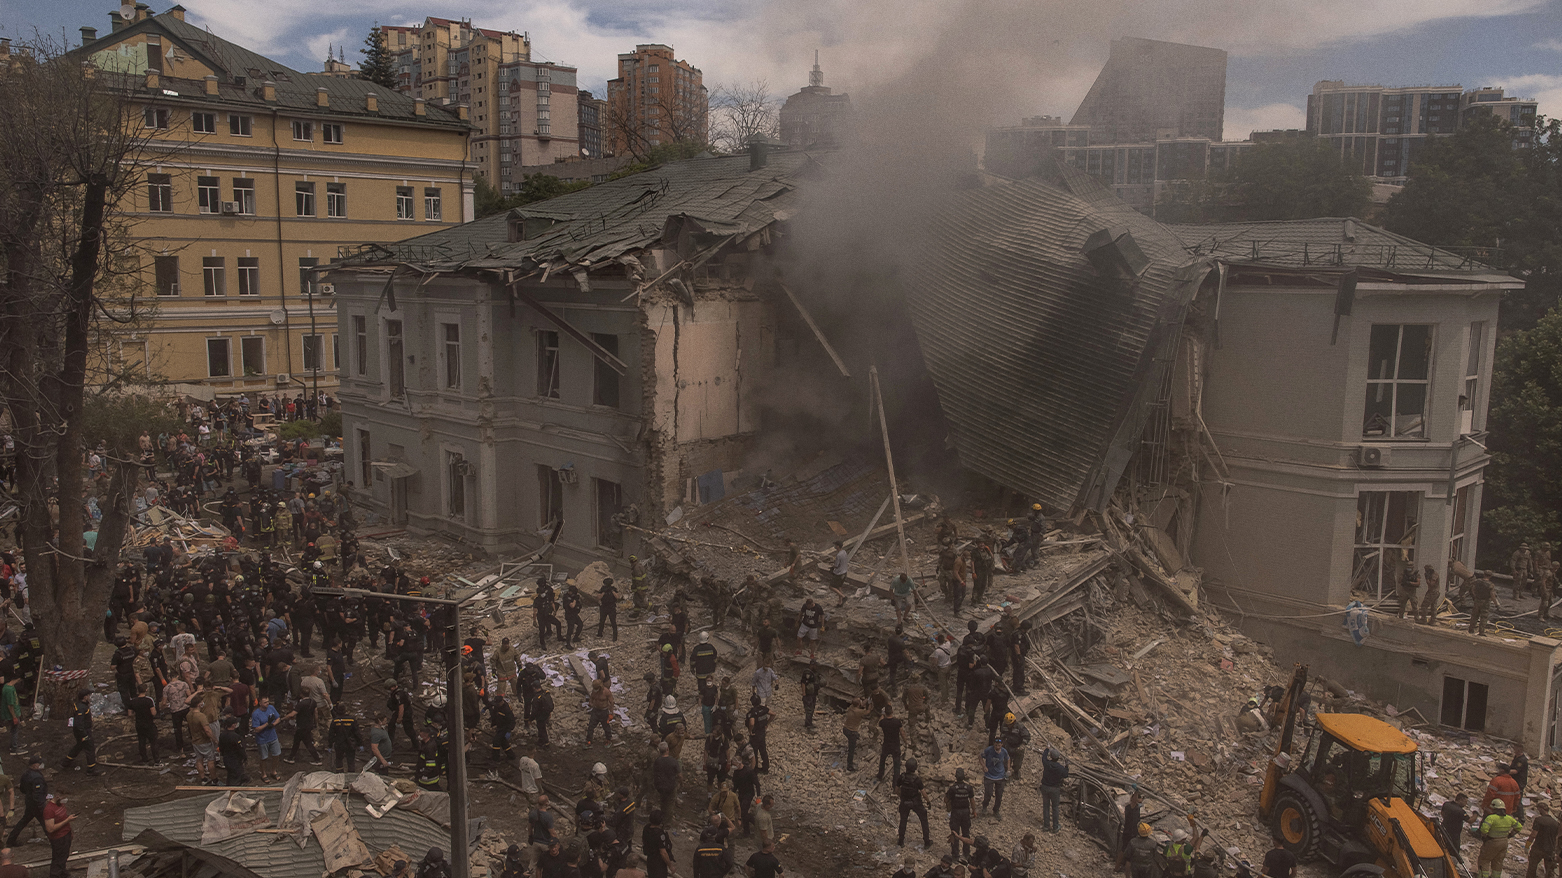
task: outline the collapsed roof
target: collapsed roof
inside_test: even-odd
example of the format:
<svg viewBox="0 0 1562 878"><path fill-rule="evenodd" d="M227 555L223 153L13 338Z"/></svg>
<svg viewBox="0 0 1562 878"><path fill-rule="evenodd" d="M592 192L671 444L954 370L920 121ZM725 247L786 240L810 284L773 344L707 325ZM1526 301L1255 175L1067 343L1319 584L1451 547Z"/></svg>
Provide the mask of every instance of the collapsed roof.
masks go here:
<svg viewBox="0 0 1562 878"><path fill-rule="evenodd" d="M475 271L590 271L617 263L634 272L649 268L636 259L637 252L656 246L677 246L687 262L696 264L722 247L793 214L798 179L815 166L808 153L778 151L756 168L750 156L704 157L667 164L575 192L391 245L369 245L343 261L349 265L404 264L424 273Z"/></svg>
<svg viewBox="0 0 1562 878"><path fill-rule="evenodd" d="M1104 507L1133 452L1174 352L1184 313L1210 267L1207 259L1191 256L1174 233L1116 199L1089 178L1065 169L1056 184L1031 178L962 192L932 224L931 238L909 288L912 319L963 466L1060 510Z"/></svg>

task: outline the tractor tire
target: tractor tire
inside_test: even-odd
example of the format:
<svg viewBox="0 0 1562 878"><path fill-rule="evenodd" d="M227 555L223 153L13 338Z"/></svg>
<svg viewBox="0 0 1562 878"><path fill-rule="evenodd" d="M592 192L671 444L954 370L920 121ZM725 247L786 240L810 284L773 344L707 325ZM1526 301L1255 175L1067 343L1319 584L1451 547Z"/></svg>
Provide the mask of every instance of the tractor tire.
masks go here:
<svg viewBox="0 0 1562 878"><path fill-rule="evenodd" d="M1385 872L1384 868L1373 863L1362 863L1350 867L1341 872L1340 878L1380 878Z"/></svg>
<svg viewBox="0 0 1562 878"><path fill-rule="evenodd" d="M1321 830L1319 818L1310 804L1302 795L1293 790L1285 790L1278 793L1272 813L1272 829L1275 836L1282 840L1283 845L1301 861L1309 861L1317 857Z"/></svg>

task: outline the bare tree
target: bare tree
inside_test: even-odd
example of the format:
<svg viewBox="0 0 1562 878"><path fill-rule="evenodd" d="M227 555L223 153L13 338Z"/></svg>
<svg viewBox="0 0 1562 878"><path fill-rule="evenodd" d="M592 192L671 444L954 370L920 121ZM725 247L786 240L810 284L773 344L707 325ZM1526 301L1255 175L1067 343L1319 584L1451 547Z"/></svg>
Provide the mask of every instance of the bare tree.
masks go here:
<svg viewBox="0 0 1562 878"><path fill-rule="evenodd" d="M142 134L143 109L127 99L140 77L93 69L42 37L14 53L0 69L0 402L5 406L15 441L15 489L20 512L17 534L26 564L33 617L55 662L76 670L88 664L126 530L140 468L121 436L113 436L111 476L104 487L87 485L82 461L87 443L125 432L125 424L111 430L101 425L87 434L88 413L97 401L87 388L102 386L109 376L95 373L104 339L113 335L116 322L137 319L134 257L123 213L144 178L143 169L158 160L157 145ZM96 549L89 558L84 535L90 526L83 501L91 488L103 491Z"/></svg>
<svg viewBox="0 0 1562 878"><path fill-rule="evenodd" d="M615 147L620 154L627 153L638 159L646 159L657 146L698 144L702 146L708 144L710 116L709 101L703 89L677 93L670 89L667 94L660 94L650 102L633 102L624 93L612 92L608 96L602 119L604 138Z"/></svg>
<svg viewBox="0 0 1562 878"><path fill-rule="evenodd" d="M766 80L758 79L746 84L721 84L713 91L710 101L710 142L715 149L730 154L744 151L757 135L772 140L778 137L781 100L770 93Z"/></svg>

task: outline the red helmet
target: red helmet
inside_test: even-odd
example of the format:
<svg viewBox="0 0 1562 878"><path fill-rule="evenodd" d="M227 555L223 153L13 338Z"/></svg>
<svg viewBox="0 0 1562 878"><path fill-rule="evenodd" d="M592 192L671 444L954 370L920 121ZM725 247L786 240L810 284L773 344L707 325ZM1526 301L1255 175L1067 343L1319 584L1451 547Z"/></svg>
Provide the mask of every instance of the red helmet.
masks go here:
<svg viewBox="0 0 1562 878"><path fill-rule="evenodd" d="M420 584L430 584L430 578L427 576L423 576L420 580Z"/></svg>

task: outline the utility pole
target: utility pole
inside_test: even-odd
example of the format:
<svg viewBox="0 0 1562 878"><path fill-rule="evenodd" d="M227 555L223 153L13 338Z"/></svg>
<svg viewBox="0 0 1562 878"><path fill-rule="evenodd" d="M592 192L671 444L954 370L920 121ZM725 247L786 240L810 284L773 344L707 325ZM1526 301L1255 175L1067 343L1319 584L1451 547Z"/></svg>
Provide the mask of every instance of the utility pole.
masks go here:
<svg viewBox="0 0 1562 878"><path fill-rule="evenodd" d="M311 399L306 407L306 411L313 409L318 420L319 414L319 399L318 378L323 352L323 341L317 331L313 304L317 284L313 280L309 284L308 306L311 336L315 346L315 356L311 371L313 386Z"/></svg>

